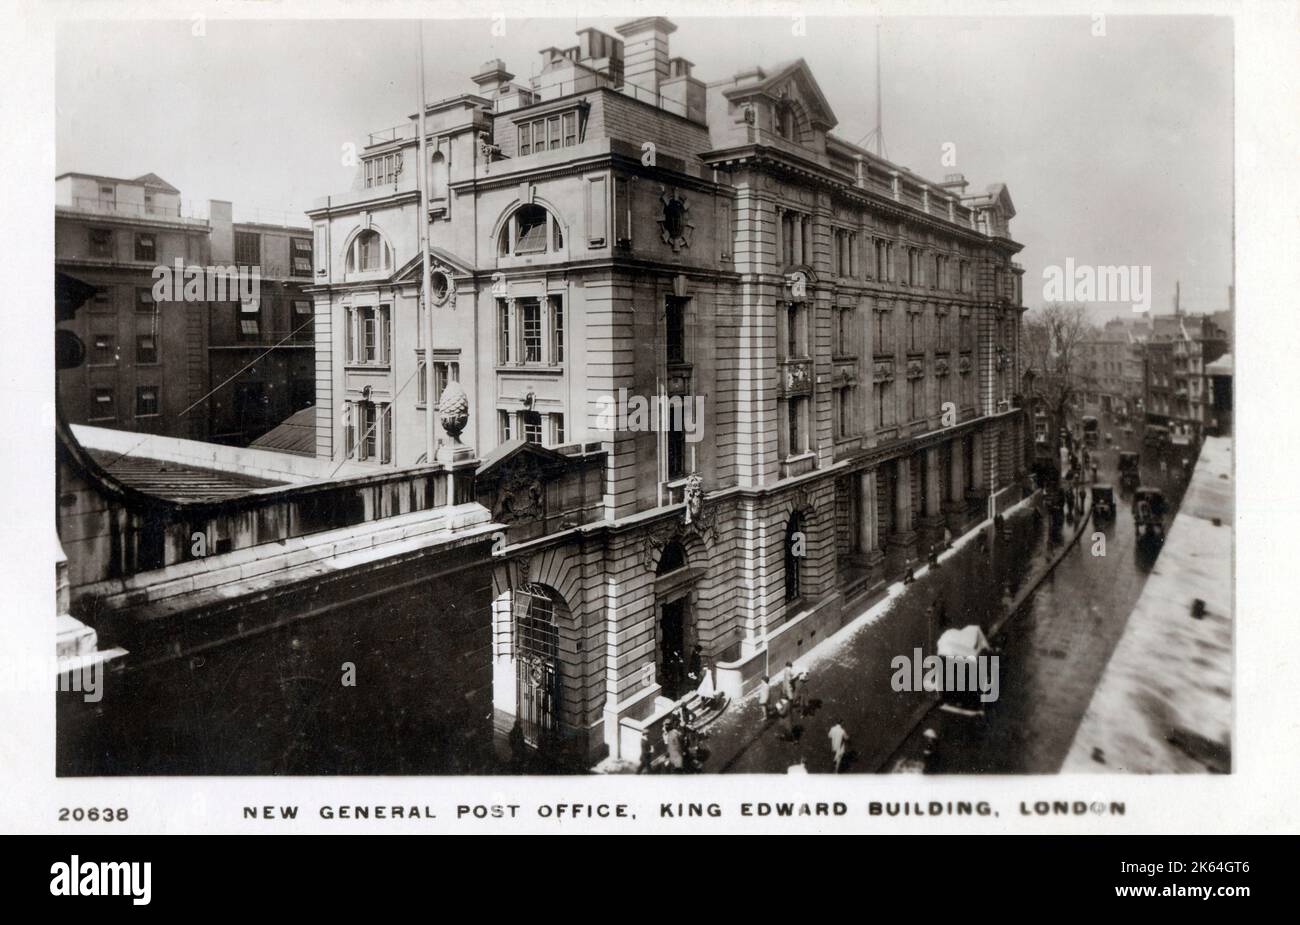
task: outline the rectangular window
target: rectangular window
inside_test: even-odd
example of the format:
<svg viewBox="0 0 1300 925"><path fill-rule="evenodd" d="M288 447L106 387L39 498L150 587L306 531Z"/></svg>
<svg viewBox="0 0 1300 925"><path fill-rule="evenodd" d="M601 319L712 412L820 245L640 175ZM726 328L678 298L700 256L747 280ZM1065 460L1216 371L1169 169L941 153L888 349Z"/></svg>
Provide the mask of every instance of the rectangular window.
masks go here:
<svg viewBox="0 0 1300 925"><path fill-rule="evenodd" d="M563 142L565 147L577 145L577 112L570 112L563 115Z"/></svg>
<svg viewBox="0 0 1300 925"><path fill-rule="evenodd" d="M668 363L686 363L685 336L685 313L686 299L670 296L666 300L665 326L666 334L666 358Z"/></svg>
<svg viewBox="0 0 1300 925"><path fill-rule="evenodd" d="M135 308L136 312L152 314L156 312L156 304L153 298L152 290L142 288L136 290L136 303Z"/></svg>
<svg viewBox="0 0 1300 925"><path fill-rule="evenodd" d="M236 315L239 328L238 335L239 339L256 339L260 333L260 303L241 303Z"/></svg>
<svg viewBox="0 0 1300 925"><path fill-rule="evenodd" d="M564 313L562 296L552 295L548 299L551 315L551 329L552 333L551 352L551 364L560 364L564 362Z"/></svg>
<svg viewBox="0 0 1300 925"><path fill-rule="evenodd" d="M607 190L605 177L589 179L587 186L587 222L588 246L592 248L603 248L607 242Z"/></svg>
<svg viewBox="0 0 1300 925"><path fill-rule="evenodd" d="M924 392L924 380L920 378L909 379L909 418L913 421L920 420L925 416L923 400Z"/></svg>
<svg viewBox="0 0 1300 925"><path fill-rule="evenodd" d="M686 474L686 447L683 412L684 398L679 401L669 401L667 417L667 477L670 481L683 478Z"/></svg>
<svg viewBox="0 0 1300 925"><path fill-rule="evenodd" d="M534 299L522 300L522 320L523 358L525 363L542 363L542 333L541 310L539 302Z"/></svg>
<svg viewBox="0 0 1300 925"><path fill-rule="evenodd" d="M234 247L236 264L249 267L260 265L260 235L255 233L236 231L234 235Z"/></svg>
<svg viewBox="0 0 1300 925"><path fill-rule="evenodd" d="M291 243L291 276L310 277L312 273L312 240L305 238L292 238Z"/></svg>
<svg viewBox="0 0 1300 925"><path fill-rule="evenodd" d="M96 286L90 306L92 311L109 311L113 310L113 293L110 287L106 286Z"/></svg>
<svg viewBox="0 0 1300 925"><path fill-rule="evenodd" d="M510 412L502 410L498 410L498 421L499 439L501 443L507 442L512 439L511 420Z"/></svg>
<svg viewBox="0 0 1300 925"><path fill-rule="evenodd" d="M940 350L944 350L948 349L947 323L947 316L939 313L936 317L936 337L937 345Z"/></svg>
<svg viewBox="0 0 1300 925"><path fill-rule="evenodd" d="M139 334L136 339L136 363L151 364L158 362L157 341L153 334Z"/></svg>
<svg viewBox="0 0 1300 925"><path fill-rule="evenodd" d="M417 406L424 406L427 400L428 376L427 364L423 356L417 356L417 377L416 400Z"/></svg>
<svg viewBox="0 0 1300 925"><path fill-rule="evenodd" d="M548 118L546 123L548 144L548 149L557 149L561 147L562 140L561 135L560 116L556 115Z"/></svg>
<svg viewBox="0 0 1300 925"><path fill-rule="evenodd" d="M922 323L923 317L920 312L909 312L908 316L909 332L909 341L908 348L910 352L919 352L923 350L922 335Z"/></svg>
<svg viewBox="0 0 1300 925"><path fill-rule="evenodd" d="M518 126L518 149L517 156L521 157L526 156L532 153L532 125L527 123Z"/></svg>
<svg viewBox="0 0 1300 925"><path fill-rule="evenodd" d="M302 299L292 301L292 320L294 338L301 341L309 341L313 338L314 318L313 303L309 300Z"/></svg>
<svg viewBox="0 0 1300 925"><path fill-rule="evenodd" d="M552 426L552 437L553 445L560 446L566 441L565 420L563 413L554 413L550 415Z"/></svg>
<svg viewBox="0 0 1300 925"><path fill-rule="evenodd" d="M526 442L539 445L542 443L542 425L541 414L534 412L526 412L523 416L523 436Z"/></svg>
<svg viewBox="0 0 1300 925"><path fill-rule="evenodd" d="M511 332L510 303L503 299L498 299L498 365L508 364L511 360Z"/></svg>
<svg viewBox="0 0 1300 925"><path fill-rule="evenodd" d="M614 207L615 238L617 246L628 247L632 242L632 231L631 202L629 196L629 184L626 178L616 177L614 187L615 196Z"/></svg>
<svg viewBox="0 0 1300 925"><path fill-rule="evenodd" d="M136 390L136 406L135 417L156 416L159 412L159 391L157 386L138 386Z"/></svg>
<svg viewBox="0 0 1300 925"><path fill-rule="evenodd" d="M376 405L372 402L360 402L358 406L360 413L359 425L360 429L358 459L363 460L371 459L377 454L378 444L377 438L378 422L376 411Z"/></svg>
<svg viewBox="0 0 1300 925"><path fill-rule="evenodd" d="M112 232L107 229L92 228L88 230L89 248L90 256L98 258L109 258L113 257L112 248Z"/></svg>
<svg viewBox="0 0 1300 925"><path fill-rule="evenodd" d="M788 431L787 437L788 441L789 455L795 455L802 452L800 424L800 399L789 399L787 403L788 419L787 423Z"/></svg>
<svg viewBox="0 0 1300 925"><path fill-rule="evenodd" d="M391 330L388 304L375 307L361 307L356 310L358 327L357 344L359 351L356 361L361 364L385 365L389 362L391 343Z"/></svg>
<svg viewBox="0 0 1300 925"><path fill-rule="evenodd" d="M141 261L156 261L156 240L154 234L148 234L143 233L135 235L135 259Z"/></svg>
<svg viewBox="0 0 1300 925"><path fill-rule="evenodd" d="M113 335L100 333L92 336L90 361L90 365L115 365L117 358L115 348L115 340Z"/></svg>
<svg viewBox="0 0 1300 925"><path fill-rule="evenodd" d="M891 322L891 316L889 311L875 311L874 353L878 354L892 353Z"/></svg>
<svg viewBox="0 0 1300 925"><path fill-rule="evenodd" d="M112 388L94 388L92 392L92 400L90 412L90 419L95 420L111 419L115 418L114 399L114 392Z"/></svg>

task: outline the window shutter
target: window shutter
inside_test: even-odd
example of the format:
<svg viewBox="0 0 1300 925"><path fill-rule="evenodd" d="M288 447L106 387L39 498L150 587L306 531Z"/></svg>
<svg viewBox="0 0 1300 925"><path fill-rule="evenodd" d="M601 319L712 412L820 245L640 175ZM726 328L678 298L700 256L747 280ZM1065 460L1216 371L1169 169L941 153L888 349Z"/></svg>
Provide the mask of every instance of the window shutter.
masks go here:
<svg viewBox="0 0 1300 925"><path fill-rule="evenodd" d="M379 349L380 356L379 361L385 365L389 362L390 350L391 325L389 316L390 312L387 306L380 307L381 321L381 343Z"/></svg>
<svg viewBox="0 0 1300 925"><path fill-rule="evenodd" d="M376 425L379 430L380 442L380 461L385 464L391 462L391 404L376 405Z"/></svg>
<svg viewBox="0 0 1300 925"><path fill-rule="evenodd" d="M355 423L356 413L356 407L355 403L346 403L349 411L346 417L344 432L345 444L345 454L346 458L352 458L356 447L356 427Z"/></svg>
<svg viewBox="0 0 1300 925"><path fill-rule="evenodd" d="M355 350L355 317L353 308L347 308L345 311L345 362L350 364L354 362Z"/></svg>

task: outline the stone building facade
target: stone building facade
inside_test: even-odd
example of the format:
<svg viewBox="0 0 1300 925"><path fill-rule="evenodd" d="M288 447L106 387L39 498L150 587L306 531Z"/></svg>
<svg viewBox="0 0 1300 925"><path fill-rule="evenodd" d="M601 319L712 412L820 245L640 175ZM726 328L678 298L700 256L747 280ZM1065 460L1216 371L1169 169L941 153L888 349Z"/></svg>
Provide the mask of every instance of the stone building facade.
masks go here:
<svg viewBox="0 0 1300 925"><path fill-rule="evenodd" d="M606 753L635 758L638 741L690 687L682 668L697 645L721 688L735 694L838 629L872 592L950 530L959 531L1020 497L1029 436L1018 398L1021 276L1008 224L1016 211L1004 185L971 194L960 175L934 183L833 135L837 119L804 60L707 84L668 49L673 23L648 17L619 25L616 37L585 28L573 47L545 49L540 76L520 82L497 60L472 77L478 89L427 106L429 214L421 216L416 121L372 135L352 190L320 200L313 209L318 456L383 469L427 460L427 403L464 390L469 408L457 455L441 414L435 424L438 458L467 476L501 528L493 586L493 700L499 730L588 759ZM433 343L426 347L420 310L420 227L429 222Z"/></svg>

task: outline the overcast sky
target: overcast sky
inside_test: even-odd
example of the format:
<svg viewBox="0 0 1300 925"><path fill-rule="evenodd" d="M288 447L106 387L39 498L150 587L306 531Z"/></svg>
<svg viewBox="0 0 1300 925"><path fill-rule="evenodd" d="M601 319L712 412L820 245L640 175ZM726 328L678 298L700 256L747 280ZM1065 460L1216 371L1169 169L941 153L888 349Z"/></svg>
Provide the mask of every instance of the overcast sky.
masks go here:
<svg viewBox="0 0 1300 925"><path fill-rule="evenodd" d="M1111 17L1096 37L1090 17L887 19L882 33L885 142L889 158L933 180L959 169L977 190L993 182L1006 182L1017 209L1012 235L1024 244L1025 304L1041 304L1044 266L1066 264L1152 266L1153 310L1170 311L1176 279L1181 281L1188 311L1224 309L1232 271L1232 23L1224 17ZM416 25L408 21L208 22L201 37L185 22L70 22L60 26L57 49L57 170L131 177L153 171L180 189L185 200L231 199L240 219L252 208L299 214L321 196L349 188L354 170L340 165L343 143L365 144L367 133L401 123L416 109ZM706 82L731 76L741 67L805 58L840 122L834 132L854 143L875 125L874 20L808 18L805 36L794 36L790 19L677 18L670 51L696 62L695 75ZM618 19L506 19L504 35L494 35L491 20L428 21L425 27L429 101L475 90L468 77L497 56L521 79L538 73L541 47L574 44L574 30L590 24L612 34ZM957 167L941 164L944 143L956 144ZM1097 319L1132 311L1111 305L1094 307Z"/></svg>

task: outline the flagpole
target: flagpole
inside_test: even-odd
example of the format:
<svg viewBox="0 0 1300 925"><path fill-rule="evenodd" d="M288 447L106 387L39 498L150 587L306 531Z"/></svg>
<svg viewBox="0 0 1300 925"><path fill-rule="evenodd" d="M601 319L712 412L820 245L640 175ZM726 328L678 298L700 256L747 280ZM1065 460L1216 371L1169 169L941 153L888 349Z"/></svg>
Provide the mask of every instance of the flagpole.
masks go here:
<svg viewBox="0 0 1300 925"><path fill-rule="evenodd" d="M424 326L424 350L426 425L426 462L431 465L435 462L435 410L433 398L435 378L432 361L433 351L433 333L432 308L429 297L430 281L430 258L428 232L429 225L427 179L429 164L427 148L424 44L423 39L423 20L417 22L417 33L419 45L419 65L418 88L419 101L418 120L418 146L419 168L417 172L417 181L419 185L419 240L422 258L422 272L420 288L421 322ZM452 477L449 470L447 484L448 504L452 504L453 494Z"/></svg>

